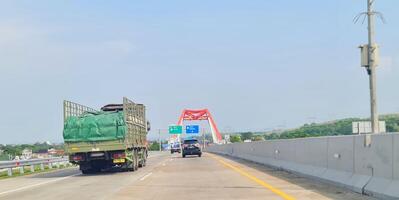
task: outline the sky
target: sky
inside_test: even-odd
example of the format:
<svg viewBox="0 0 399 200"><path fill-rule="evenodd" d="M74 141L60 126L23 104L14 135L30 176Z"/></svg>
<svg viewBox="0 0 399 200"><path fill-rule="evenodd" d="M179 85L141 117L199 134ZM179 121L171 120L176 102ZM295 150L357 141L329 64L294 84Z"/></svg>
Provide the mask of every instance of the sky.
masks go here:
<svg viewBox="0 0 399 200"><path fill-rule="evenodd" d="M0 143L32 143L38 141L62 142L63 117L62 103L64 99L97 108L109 103L121 103L123 95L146 105L148 118L152 125L151 138L157 137L157 129L166 129L168 125L176 123L182 110L209 108L221 131L262 131L277 128L293 128L309 122L319 122L348 117L369 117L368 77L364 69L360 67L360 54L358 46L367 42L366 24L353 24L353 18L366 9L366 0L330 0L326 1L306 0L298 1L286 0L274 1L212 0L192 1L182 0L118 1L30 0L10 1L0 1ZM387 24L377 20L376 39L380 46L381 63L378 69L378 113L390 113L399 112L399 47L399 16L397 0L376 0L376 9L384 14ZM163 138L168 136L162 132Z"/></svg>

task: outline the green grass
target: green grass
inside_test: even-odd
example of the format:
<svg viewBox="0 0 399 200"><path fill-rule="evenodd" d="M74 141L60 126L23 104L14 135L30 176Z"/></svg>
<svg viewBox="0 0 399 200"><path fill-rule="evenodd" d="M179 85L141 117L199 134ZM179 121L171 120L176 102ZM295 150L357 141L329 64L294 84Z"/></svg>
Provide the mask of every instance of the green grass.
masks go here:
<svg viewBox="0 0 399 200"><path fill-rule="evenodd" d="M65 167L64 165L59 165L61 166L59 168L56 168L55 164L51 170L48 166L46 166L44 168L44 170L42 170L40 169L40 165L36 166L35 167L35 171L33 172L30 171L30 166L25 166L24 169L24 174L20 174L20 170L18 169L13 169L13 174L12 176L8 176L8 171L0 172L0 180L3 179L11 178L21 176L29 175L34 174L38 174L46 172L54 171L60 169L69 168L70 166Z"/></svg>

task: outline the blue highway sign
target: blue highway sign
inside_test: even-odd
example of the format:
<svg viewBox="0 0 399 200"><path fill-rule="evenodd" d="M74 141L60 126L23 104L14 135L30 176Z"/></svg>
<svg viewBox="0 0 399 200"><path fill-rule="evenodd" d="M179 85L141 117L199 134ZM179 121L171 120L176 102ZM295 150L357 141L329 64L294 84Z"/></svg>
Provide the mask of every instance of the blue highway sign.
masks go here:
<svg viewBox="0 0 399 200"><path fill-rule="evenodd" d="M198 134L199 132L199 125L186 125L186 133L189 134Z"/></svg>

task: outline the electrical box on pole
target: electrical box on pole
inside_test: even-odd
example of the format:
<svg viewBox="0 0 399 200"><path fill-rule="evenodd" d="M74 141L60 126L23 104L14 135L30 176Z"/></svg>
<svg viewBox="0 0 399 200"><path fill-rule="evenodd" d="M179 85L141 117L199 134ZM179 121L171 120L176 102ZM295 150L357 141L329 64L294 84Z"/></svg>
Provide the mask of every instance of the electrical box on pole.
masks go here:
<svg viewBox="0 0 399 200"><path fill-rule="evenodd" d="M368 49L368 45L361 45L359 47L361 51L361 66L364 67L369 67L369 61L368 56L369 54ZM372 54L373 57L371 58L374 62L374 66L378 66L379 64L379 48L376 44L372 49L373 53Z"/></svg>

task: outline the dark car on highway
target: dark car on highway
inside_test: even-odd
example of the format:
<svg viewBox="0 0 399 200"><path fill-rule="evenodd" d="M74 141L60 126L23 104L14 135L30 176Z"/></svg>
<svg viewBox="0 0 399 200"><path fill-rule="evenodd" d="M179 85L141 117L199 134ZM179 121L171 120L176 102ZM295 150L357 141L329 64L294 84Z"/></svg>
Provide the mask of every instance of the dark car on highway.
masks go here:
<svg viewBox="0 0 399 200"><path fill-rule="evenodd" d="M187 155L199 155L197 156L201 157L202 153L200 145L198 140L196 139L185 139L183 143L182 154L183 159Z"/></svg>

